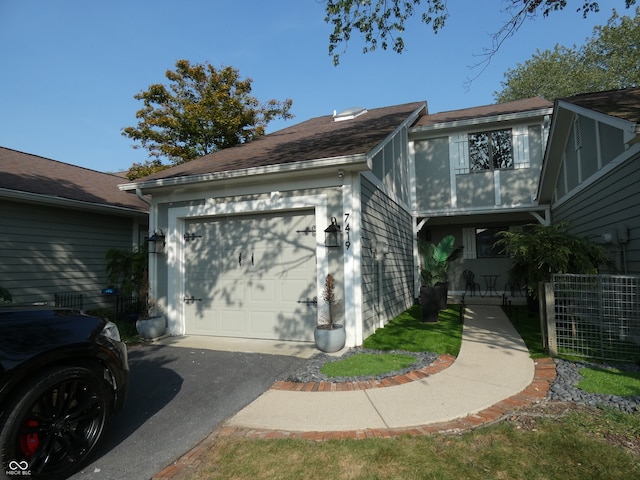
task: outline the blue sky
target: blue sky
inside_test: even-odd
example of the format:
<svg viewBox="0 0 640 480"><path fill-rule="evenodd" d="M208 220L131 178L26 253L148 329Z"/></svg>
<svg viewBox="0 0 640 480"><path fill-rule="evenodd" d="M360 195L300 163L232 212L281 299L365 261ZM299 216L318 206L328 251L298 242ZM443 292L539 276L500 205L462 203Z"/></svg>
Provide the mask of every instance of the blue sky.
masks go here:
<svg viewBox="0 0 640 480"><path fill-rule="evenodd" d="M515 37L506 42L484 71L469 68L481 60L484 49L491 47L491 34L498 30L507 16L502 0L450 0L448 25L437 35L415 19L405 37L407 51L400 55L388 50L362 54L362 41L354 36L336 68L328 54L328 38L332 27L324 22L324 8L321 0L104 0L0 0L0 146L10 148L101 171L120 171L147 158L146 151L132 149L132 141L120 134L123 127L136 125L135 113L143 104L132 97L154 83L165 83L165 71L173 68L177 59L187 59L194 63L208 62L217 67L229 65L239 69L242 78L253 78L253 94L261 100L293 98L294 120L272 122L269 131L356 105L371 108L425 100L431 113L494 103L494 92L500 90L505 72L530 58L538 50L552 49L555 44L580 45L592 34L594 25L605 25L613 7L607 7L585 20L574 8L527 22Z"/></svg>

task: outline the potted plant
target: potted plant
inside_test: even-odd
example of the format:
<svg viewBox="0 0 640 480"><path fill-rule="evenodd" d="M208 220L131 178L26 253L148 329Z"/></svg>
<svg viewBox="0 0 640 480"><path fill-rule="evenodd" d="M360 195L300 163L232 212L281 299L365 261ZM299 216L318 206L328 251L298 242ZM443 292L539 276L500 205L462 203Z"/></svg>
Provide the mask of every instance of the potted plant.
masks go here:
<svg viewBox="0 0 640 480"><path fill-rule="evenodd" d="M136 322L136 330L141 337L147 339L153 339L162 336L165 332L167 324L166 318L157 311L157 301L150 296L147 300L145 305Z"/></svg>
<svg viewBox="0 0 640 480"><path fill-rule="evenodd" d="M326 278L322 294L322 299L325 304L321 306L323 310L319 317L320 320L314 332L314 336L317 348L322 351L327 353L331 353L339 351L344 347L346 340L346 333L343 324L336 323L339 313L339 303L335 296L335 286L333 277L329 274Z"/></svg>
<svg viewBox="0 0 640 480"><path fill-rule="evenodd" d="M423 310L423 321L435 322L438 318L438 311L447 309L448 285L447 275L450 262L460 257L463 247L461 246L455 247L455 237L452 235L447 235L436 245L420 241L419 246L421 257L421 279L420 300Z"/></svg>
<svg viewBox="0 0 640 480"><path fill-rule="evenodd" d="M126 318L134 322L143 312L147 302L148 288L148 251L146 245L129 249L111 248L106 253L106 267L107 279L110 285L116 292L116 310L119 320Z"/></svg>

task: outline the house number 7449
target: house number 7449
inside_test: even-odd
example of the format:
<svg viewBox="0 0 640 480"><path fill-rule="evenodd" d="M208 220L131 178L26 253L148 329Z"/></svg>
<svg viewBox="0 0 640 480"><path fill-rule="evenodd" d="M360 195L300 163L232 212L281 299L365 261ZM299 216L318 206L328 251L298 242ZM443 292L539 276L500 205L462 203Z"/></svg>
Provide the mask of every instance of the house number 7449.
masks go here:
<svg viewBox="0 0 640 480"><path fill-rule="evenodd" d="M345 222L344 220L345 227L344 229L346 233L346 238L345 245L347 249L348 250L351 244L350 241L350 228L349 221L350 213L345 213Z"/></svg>

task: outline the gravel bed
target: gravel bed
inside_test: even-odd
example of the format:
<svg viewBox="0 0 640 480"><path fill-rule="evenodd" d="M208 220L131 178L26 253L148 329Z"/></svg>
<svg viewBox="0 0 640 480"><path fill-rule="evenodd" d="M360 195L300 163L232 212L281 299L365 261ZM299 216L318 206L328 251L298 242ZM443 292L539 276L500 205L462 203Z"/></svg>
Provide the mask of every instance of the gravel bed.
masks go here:
<svg viewBox="0 0 640 480"><path fill-rule="evenodd" d="M618 364L614 366L605 364L596 364L585 362L576 362L559 359L554 359L556 366L556 378L547 395L547 399L559 401L569 401L594 407L612 407L628 413L640 413L640 395L624 397L610 395L591 393L578 389L575 385L583 378L579 373L580 368L590 367L603 369L606 368L615 368L619 370L634 372L640 372L640 366L631 364Z"/></svg>
<svg viewBox="0 0 640 480"><path fill-rule="evenodd" d="M320 353L313 356L300 368L294 372L278 379L293 382L316 382L327 381L339 383L373 379L380 380L387 377L404 374L431 364L438 358L437 354L430 352L385 351L357 348L349 350L339 357ZM590 393L577 388L576 385L582 378L578 370L585 367L606 368L614 368L627 371L640 372L640 365L624 364L614 366L605 364L596 364L585 362L575 362L558 359L554 359L556 366L556 378L547 395L547 400L558 401L568 401L594 407L612 407L628 413L640 413L640 395L627 397ZM355 377L328 377L319 371L326 363L338 361L362 353L372 353L376 354L395 353L410 355L416 357L416 362L406 369L376 375Z"/></svg>
<svg viewBox="0 0 640 480"><path fill-rule="evenodd" d="M336 383L376 379L380 380L386 377L404 374L414 370L417 370L432 363L438 358L437 354L429 352L411 352L395 350L393 351L385 351L357 348L347 350L343 355L338 357L321 353L316 354L307 361L304 366L282 378L280 380L295 382L315 382L328 381ZM320 372L320 368L327 363L342 360L361 353L386 354L392 353L397 354L402 354L414 356L417 360L410 367L400 370L377 375L353 377L328 377Z"/></svg>

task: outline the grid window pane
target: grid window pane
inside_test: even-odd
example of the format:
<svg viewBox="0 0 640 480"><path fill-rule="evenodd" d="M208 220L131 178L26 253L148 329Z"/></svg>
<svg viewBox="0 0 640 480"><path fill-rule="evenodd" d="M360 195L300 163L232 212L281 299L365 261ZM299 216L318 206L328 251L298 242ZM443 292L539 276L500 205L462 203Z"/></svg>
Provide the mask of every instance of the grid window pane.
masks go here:
<svg viewBox="0 0 640 480"><path fill-rule="evenodd" d="M470 170L475 171L487 170L490 169L489 144L489 137L487 133L476 133L472 134L469 134L469 148Z"/></svg>
<svg viewBox="0 0 640 480"><path fill-rule="evenodd" d="M492 141L491 145L493 165L493 169L512 169L514 165L512 152L511 131L509 130L499 130L491 132L491 137Z"/></svg>
<svg viewBox="0 0 640 480"><path fill-rule="evenodd" d="M469 169L473 172L503 169L513 169L514 165L511 129L505 129L488 132L482 132L472 133L468 135L469 155Z"/></svg>

